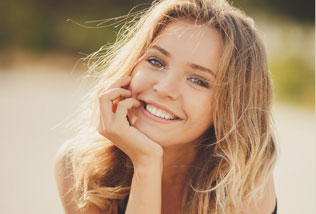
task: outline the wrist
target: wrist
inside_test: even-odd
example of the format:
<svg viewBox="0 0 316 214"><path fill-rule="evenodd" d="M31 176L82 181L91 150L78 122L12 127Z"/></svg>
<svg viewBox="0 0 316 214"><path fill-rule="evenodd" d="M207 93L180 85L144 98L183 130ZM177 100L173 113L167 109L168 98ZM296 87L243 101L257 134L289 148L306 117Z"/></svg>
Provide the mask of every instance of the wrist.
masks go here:
<svg viewBox="0 0 316 214"><path fill-rule="evenodd" d="M134 172L135 172L143 174L157 172L161 172L162 174L163 165L163 161L162 157L160 158L152 158L144 159L141 161L136 162L134 165Z"/></svg>

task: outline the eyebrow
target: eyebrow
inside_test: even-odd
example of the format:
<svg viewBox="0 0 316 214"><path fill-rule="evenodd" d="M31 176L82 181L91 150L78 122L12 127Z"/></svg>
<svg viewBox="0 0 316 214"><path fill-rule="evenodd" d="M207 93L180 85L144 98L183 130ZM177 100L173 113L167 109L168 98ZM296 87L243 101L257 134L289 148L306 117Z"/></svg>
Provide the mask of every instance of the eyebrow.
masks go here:
<svg viewBox="0 0 316 214"><path fill-rule="evenodd" d="M216 76L214 72L210 69L197 64L191 63L193 64L189 64L189 66L193 69L202 70L200 71L206 72L211 74L215 77ZM157 50L163 54L164 55L168 57L171 57L171 54L169 52L162 48L156 45L155 45L150 48L152 48Z"/></svg>

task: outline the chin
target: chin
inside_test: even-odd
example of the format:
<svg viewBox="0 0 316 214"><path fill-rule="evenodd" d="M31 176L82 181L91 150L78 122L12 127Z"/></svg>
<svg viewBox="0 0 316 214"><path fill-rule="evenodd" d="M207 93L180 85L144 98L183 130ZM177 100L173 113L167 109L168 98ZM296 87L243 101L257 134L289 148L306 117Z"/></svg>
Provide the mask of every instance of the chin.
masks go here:
<svg viewBox="0 0 316 214"><path fill-rule="evenodd" d="M164 145L168 144L168 140L164 138L166 138L166 136L163 136L163 134L151 129L148 128L150 127L145 127L140 125L136 123L134 127L153 141L161 145L162 146L166 146Z"/></svg>
<svg viewBox="0 0 316 214"><path fill-rule="evenodd" d="M176 136L173 136L167 135L165 131L160 131L157 129L148 125L142 121L137 119L137 118L141 118L138 116L138 112L136 111L131 110L128 115L128 120L131 122L129 123L143 134L149 138L153 141L159 144L163 147L165 148L171 146L175 144L175 142L171 142L170 139L175 139Z"/></svg>

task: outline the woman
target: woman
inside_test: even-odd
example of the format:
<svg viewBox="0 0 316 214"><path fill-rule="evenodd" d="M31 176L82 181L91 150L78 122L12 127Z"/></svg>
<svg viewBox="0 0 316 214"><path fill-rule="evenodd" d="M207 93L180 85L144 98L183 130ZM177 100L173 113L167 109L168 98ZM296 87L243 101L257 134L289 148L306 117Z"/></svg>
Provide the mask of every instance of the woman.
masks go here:
<svg viewBox="0 0 316 214"><path fill-rule="evenodd" d="M148 213L157 214L196 213L200 214L227 213L265 214L276 213L276 200L273 182L273 171L276 160L276 146L270 124L270 115L272 96L272 85L268 70L265 51L257 34L252 20L223 0L165 0L155 3L130 27L122 31L120 39L109 52L92 66L100 81L91 92L89 108L85 108L79 118L79 134L61 148L57 156L55 166L55 175L62 202L66 213L123 213L132 214Z"/></svg>

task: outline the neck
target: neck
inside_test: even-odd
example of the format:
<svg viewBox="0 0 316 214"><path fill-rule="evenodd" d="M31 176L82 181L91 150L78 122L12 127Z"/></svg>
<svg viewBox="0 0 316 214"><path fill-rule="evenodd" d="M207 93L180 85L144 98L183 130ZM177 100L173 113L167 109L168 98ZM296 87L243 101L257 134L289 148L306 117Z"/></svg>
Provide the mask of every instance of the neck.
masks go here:
<svg viewBox="0 0 316 214"><path fill-rule="evenodd" d="M190 166L192 166L196 156L197 150L195 143L191 143L182 145L177 145L170 147L164 148L163 164L162 185L162 214L178 214L182 213L181 198L182 200L183 191L185 183L185 178Z"/></svg>
<svg viewBox="0 0 316 214"><path fill-rule="evenodd" d="M180 145L176 145L169 147L164 148L163 165L162 184L169 185L182 184L186 175L187 172L190 166L192 166L196 156L197 150L196 144L192 143L187 143L189 144Z"/></svg>

